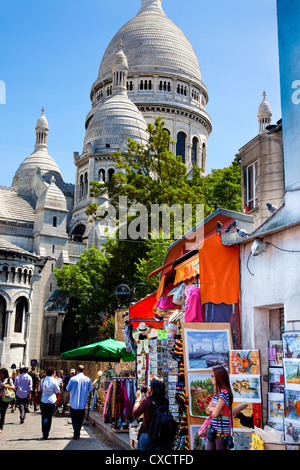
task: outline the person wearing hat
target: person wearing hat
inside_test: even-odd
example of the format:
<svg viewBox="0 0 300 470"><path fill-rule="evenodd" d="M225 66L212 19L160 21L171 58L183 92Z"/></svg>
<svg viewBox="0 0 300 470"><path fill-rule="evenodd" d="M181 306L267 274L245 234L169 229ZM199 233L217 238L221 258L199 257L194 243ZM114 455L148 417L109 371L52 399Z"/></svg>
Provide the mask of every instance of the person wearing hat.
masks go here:
<svg viewBox="0 0 300 470"><path fill-rule="evenodd" d="M151 330L151 326L147 326L145 322L141 322L137 328L137 331L132 335L134 339L137 344L137 355L140 355L143 349L145 353L149 353L149 351L148 336Z"/></svg>
<svg viewBox="0 0 300 470"><path fill-rule="evenodd" d="M69 403L70 399L70 392L66 390L66 388L68 384L70 379L75 376L75 369L71 369L69 374L66 375L63 381L62 387L63 399L63 404L62 415L64 415L66 410L67 404Z"/></svg>

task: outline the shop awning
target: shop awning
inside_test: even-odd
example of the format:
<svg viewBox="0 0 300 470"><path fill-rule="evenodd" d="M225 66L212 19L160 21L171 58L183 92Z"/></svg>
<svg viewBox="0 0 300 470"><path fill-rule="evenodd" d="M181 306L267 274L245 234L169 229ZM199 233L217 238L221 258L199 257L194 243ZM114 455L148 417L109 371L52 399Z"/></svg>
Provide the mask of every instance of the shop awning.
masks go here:
<svg viewBox="0 0 300 470"><path fill-rule="evenodd" d="M199 257L198 252L197 254L180 264L175 267L176 274L175 275L174 285L176 285L181 282L187 279L190 279L194 277L198 274L199 274Z"/></svg>
<svg viewBox="0 0 300 470"><path fill-rule="evenodd" d="M154 308L157 302L157 291L148 296L138 302L129 308L129 320L135 330L141 322L144 322L152 327L156 329L161 329L164 325L163 321L159 322L155 321L154 316L153 308Z"/></svg>
<svg viewBox="0 0 300 470"><path fill-rule="evenodd" d="M203 247L199 251L200 288L201 292L201 299L202 303L206 303L210 302L216 304L222 303L231 304L239 303L239 292L240 288L239 275L239 250L237 245L230 246L222 245L221 235L214 235L204 241Z"/></svg>

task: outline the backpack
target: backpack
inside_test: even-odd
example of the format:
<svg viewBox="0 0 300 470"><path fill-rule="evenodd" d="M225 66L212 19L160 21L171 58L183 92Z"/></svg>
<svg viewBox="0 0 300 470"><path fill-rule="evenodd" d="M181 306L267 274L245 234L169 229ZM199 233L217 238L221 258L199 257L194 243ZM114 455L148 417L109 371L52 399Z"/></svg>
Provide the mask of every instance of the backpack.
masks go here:
<svg viewBox="0 0 300 470"><path fill-rule="evenodd" d="M164 405L158 407L154 401L152 402L156 407L149 427L148 434L149 439L155 444L163 445L167 444L172 443L175 438L176 433L177 429L177 423L174 419L168 407Z"/></svg>

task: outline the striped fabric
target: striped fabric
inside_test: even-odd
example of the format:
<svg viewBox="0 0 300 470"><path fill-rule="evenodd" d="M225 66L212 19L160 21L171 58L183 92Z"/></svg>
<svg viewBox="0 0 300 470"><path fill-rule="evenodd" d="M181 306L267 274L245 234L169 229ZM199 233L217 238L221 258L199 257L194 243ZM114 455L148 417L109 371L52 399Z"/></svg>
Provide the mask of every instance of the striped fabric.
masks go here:
<svg viewBox="0 0 300 470"><path fill-rule="evenodd" d="M216 418L213 418L212 422L212 426L217 432L217 436L230 435L231 433L231 426L230 409L229 392L224 388L218 396L216 393L213 396L212 402L214 407L217 405L219 399L223 399L225 403L220 415Z"/></svg>

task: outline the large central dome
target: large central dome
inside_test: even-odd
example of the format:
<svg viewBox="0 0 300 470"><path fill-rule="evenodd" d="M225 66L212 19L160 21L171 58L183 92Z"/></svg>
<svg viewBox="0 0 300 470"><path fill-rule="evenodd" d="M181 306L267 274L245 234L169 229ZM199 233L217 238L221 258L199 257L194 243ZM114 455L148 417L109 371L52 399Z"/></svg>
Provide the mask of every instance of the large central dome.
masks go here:
<svg viewBox="0 0 300 470"><path fill-rule="evenodd" d="M112 61L118 49L118 45L121 39L123 43L123 48L127 58L130 72L146 72L150 70L153 72L156 67L159 72L175 73L189 79L193 79L197 81L201 81L201 74L198 60L194 50L190 42L183 32L171 20L167 18L161 6L161 0L143 0L142 7L136 17L131 20L121 28L111 41L103 57L99 71L98 80L103 81L111 76L111 71Z"/></svg>

